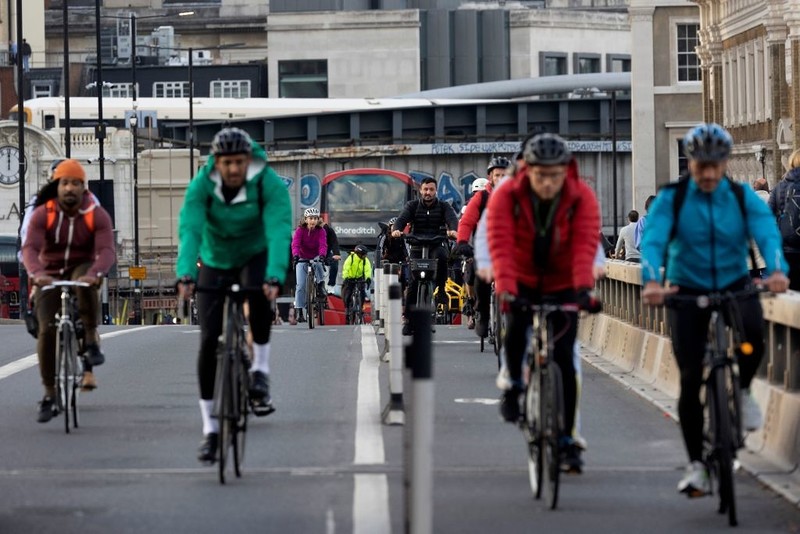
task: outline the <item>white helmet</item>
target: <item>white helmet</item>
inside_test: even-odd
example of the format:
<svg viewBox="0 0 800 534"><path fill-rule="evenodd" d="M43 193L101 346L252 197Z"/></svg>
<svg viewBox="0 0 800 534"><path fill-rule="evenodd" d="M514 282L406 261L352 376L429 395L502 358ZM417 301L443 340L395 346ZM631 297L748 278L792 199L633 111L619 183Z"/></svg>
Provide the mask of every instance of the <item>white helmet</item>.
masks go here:
<svg viewBox="0 0 800 534"><path fill-rule="evenodd" d="M487 178L476 178L472 183L471 188L471 192L474 193L484 190L489 182Z"/></svg>
<svg viewBox="0 0 800 534"><path fill-rule="evenodd" d="M309 208L304 211L304 217L318 217L320 216L320 212L318 208L311 207L313 208Z"/></svg>

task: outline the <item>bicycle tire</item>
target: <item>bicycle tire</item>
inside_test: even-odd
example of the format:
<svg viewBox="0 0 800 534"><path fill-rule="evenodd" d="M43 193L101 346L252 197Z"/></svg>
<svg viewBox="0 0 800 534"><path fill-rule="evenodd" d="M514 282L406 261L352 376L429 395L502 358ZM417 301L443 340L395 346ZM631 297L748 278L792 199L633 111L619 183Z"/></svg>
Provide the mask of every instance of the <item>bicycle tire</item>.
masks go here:
<svg viewBox="0 0 800 534"><path fill-rule="evenodd" d="M230 380L230 363L227 350L220 351L221 357L218 363L217 376L218 380L217 387L215 391L218 405L217 416L219 427L219 439L217 455L218 457L218 476L221 484L225 484L225 473L228 450L231 444L231 432L230 419L229 415L232 409L231 387ZM217 397L217 390L219 394Z"/></svg>
<svg viewBox="0 0 800 534"><path fill-rule="evenodd" d="M313 269L309 267L306 274L306 306L308 325L309 330L314 328L315 298L315 285Z"/></svg>
<svg viewBox="0 0 800 534"><path fill-rule="evenodd" d="M480 337L480 352L483 353L485 349L484 348L484 342L485 338L484 337Z"/></svg>
<svg viewBox="0 0 800 534"><path fill-rule="evenodd" d="M237 478L242 476L241 466L244 461L249 400L249 379L244 359L247 353L240 350L237 378L237 407L235 431L233 435L233 447L234 467Z"/></svg>
<svg viewBox="0 0 800 534"><path fill-rule="evenodd" d="M317 322L320 327L325 325L324 315L325 303L327 297L323 295L317 295L316 304L317 314L318 312L317 318Z"/></svg>
<svg viewBox="0 0 800 534"><path fill-rule="evenodd" d="M430 307L429 298L427 294L428 288L426 283L422 282L418 284L417 299L417 307L420 308L426 308L426 309Z"/></svg>
<svg viewBox="0 0 800 534"><path fill-rule="evenodd" d="M727 513L730 526L737 526L733 463L735 447L732 430L732 420L730 406L730 397L728 392L726 376L727 366L717 366L713 372L713 402L715 431L714 432L714 453L717 469L720 502L718 511L721 515Z"/></svg>
<svg viewBox="0 0 800 534"><path fill-rule="evenodd" d="M65 433L70 434L70 422L71 412L74 400L75 389L74 391L73 361L75 357L74 352L74 334L69 323L65 323L60 331L59 356L58 378L57 383L59 403L64 417Z"/></svg>
<svg viewBox="0 0 800 534"><path fill-rule="evenodd" d="M542 402L540 403L543 438L543 469L545 477L544 492L549 508L554 510L557 506L559 495L561 464L561 453L559 440L563 430L563 392L560 369L554 362L550 362L541 374L542 380Z"/></svg>
<svg viewBox="0 0 800 534"><path fill-rule="evenodd" d="M528 465L529 483L534 499L541 499L543 483L543 458L542 435L540 422L540 374L534 369L529 379L525 395L525 419L527 427L528 451ZM533 365L528 367L532 369Z"/></svg>

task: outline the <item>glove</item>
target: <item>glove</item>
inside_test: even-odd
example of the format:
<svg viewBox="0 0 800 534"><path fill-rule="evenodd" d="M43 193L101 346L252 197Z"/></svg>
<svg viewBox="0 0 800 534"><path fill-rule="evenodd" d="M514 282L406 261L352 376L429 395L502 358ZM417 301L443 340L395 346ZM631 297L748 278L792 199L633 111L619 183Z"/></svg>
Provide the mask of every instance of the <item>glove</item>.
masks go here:
<svg viewBox="0 0 800 534"><path fill-rule="evenodd" d="M582 289L578 291L576 302L581 309L589 313L594 314L599 313L602 309L602 302L597 299L592 291L588 289Z"/></svg>
<svg viewBox="0 0 800 534"><path fill-rule="evenodd" d="M474 251L472 246L468 242L464 241L459 241L456 247L456 252L462 256L467 257L465 258L470 258L474 256Z"/></svg>

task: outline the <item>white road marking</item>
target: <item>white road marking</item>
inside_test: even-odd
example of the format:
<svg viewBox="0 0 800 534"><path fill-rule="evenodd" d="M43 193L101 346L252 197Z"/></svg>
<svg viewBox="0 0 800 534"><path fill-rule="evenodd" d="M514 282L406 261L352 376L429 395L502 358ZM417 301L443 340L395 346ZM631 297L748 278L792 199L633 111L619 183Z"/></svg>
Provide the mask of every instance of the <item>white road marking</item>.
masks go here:
<svg viewBox="0 0 800 534"><path fill-rule="evenodd" d="M0 367L0 380L8 377L32 367L38 364L37 354L32 354ZM129 333L158 327L154 325L146 326L112 332L104 334L101 334L101 339L106 339Z"/></svg>
<svg viewBox="0 0 800 534"><path fill-rule="evenodd" d="M336 530L336 526L333 509L328 508L326 514L326 534L335 534Z"/></svg>
<svg viewBox="0 0 800 534"><path fill-rule="evenodd" d="M495 405L500 403L499 399L481 398L455 398L454 403L472 404Z"/></svg>
<svg viewBox="0 0 800 534"><path fill-rule="evenodd" d="M355 443L354 465L372 465L385 463L385 457L381 419L379 380L379 372L380 360L374 331L370 325L361 325L361 335L362 357L359 367ZM389 508L388 479L386 474L354 474L353 522L353 534L391 533L391 529Z"/></svg>

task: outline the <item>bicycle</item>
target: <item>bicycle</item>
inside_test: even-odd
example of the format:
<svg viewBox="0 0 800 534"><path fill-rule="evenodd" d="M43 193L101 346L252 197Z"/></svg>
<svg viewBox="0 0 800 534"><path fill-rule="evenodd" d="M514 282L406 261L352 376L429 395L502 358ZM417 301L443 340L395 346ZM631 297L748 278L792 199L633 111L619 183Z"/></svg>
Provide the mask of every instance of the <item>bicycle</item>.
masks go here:
<svg viewBox="0 0 800 534"><path fill-rule="evenodd" d="M497 359L498 371L502 366L501 350L505 334L505 321L503 315L500 311L500 303L496 295L494 281L491 285L490 298L488 332L487 340L492 347ZM484 352L484 338L481 338L481 352Z"/></svg>
<svg viewBox="0 0 800 534"><path fill-rule="evenodd" d="M418 279L417 298L416 302L418 308L425 308L434 313L435 309L433 300L436 287L437 262L437 258L430 258L430 249L438 246L442 244L447 237L441 236L418 236L411 234L404 234L405 241L409 246L421 248L421 258L416 258L410 257L408 261L411 277Z"/></svg>
<svg viewBox="0 0 800 534"><path fill-rule="evenodd" d="M366 281L364 278L345 281L353 284L350 296L347 303L346 318L346 324L353 325L359 325L364 323L364 314L363 309L366 292Z"/></svg>
<svg viewBox="0 0 800 534"><path fill-rule="evenodd" d="M228 452L232 451L234 473L238 479L242 474L241 465L244 459L247 422L250 404L249 393L249 374L250 362L246 336L243 303L248 293L263 291L262 287L244 287L236 284L224 287L208 287L198 286L195 291L220 294L224 294L226 299L223 318L224 330L224 344L218 348L218 361L214 392L213 415L219 422L218 473L220 483L225 484L225 475Z"/></svg>
<svg viewBox="0 0 800 534"><path fill-rule="evenodd" d="M735 497L734 466L737 450L744 446L741 417L741 393L739 383L738 369L732 348L738 348L744 354L750 354L753 349L751 344L741 340L742 325L738 305L740 299L756 297L759 293L766 292L764 288L753 288L740 291L720 293L716 292L701 296L671 295L665 296L665 305L676 310L688 305L710 310L708 339L704 355L704 384L705 388L704 403L705 421L703 461L712 479L716 478L718 483L719 503L718 514L728 514L729 526L738 525ZM733 341L731 345L726 325L730 325Z"/></svg>
<svg viewBox="0 0 800 534"><path fill-rule="evenodd" d="M324 326L324 314L326 294L318 295L315 277L315 265L322 263L318 260L314 259L298 259L297 264L306 264L305 270L306 272L306 306L308 326L312 330L315 326L315 317L320 326Z"/></svg>
<svg viewBox="0 0 800 534"><path fill-rule="evenodd" d="M56 375L55 379L56 395L56 404L58 412L64 414L65 432L70 434L70 414L73 428L78 428L79 424L78 396L81 386L83 371L82 359L78 357L84 334L82 321L79 319L76 298L72 291L75 287L89 288L91 284L75 281L64 280L53 282L41 288L42 291L60 288L61 294L61 310L56 316L57 324Z"/></svg>

